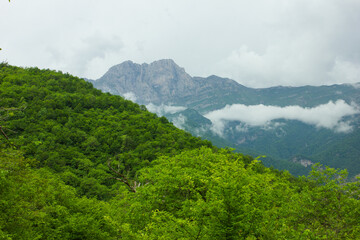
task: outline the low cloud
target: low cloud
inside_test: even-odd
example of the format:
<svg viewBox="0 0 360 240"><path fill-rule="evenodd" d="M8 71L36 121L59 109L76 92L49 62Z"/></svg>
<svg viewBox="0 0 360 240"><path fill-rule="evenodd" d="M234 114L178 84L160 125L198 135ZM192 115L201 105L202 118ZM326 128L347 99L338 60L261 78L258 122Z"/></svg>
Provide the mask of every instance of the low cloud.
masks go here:
<svg viewBox="0 0 360 240"><path fill-rule="evenodd" d="M176 127L181 129L185 129L185 126L187 119L184 115L180 114L179 115L177 118L172 119L172 122Z"/></svg>
<svg viewBox="0 0 360 240"><path fill-rule="evenodd" d="M137 98L135 94L132 92L128 92L124 94L123 93L123 97L128 100L135 102L136 102Z"/></svg>
<svg viewBox="0 0 360 240"><path fill-rule="evenodd" d="M335 102L330 101L326 104L324 104L311 108L306 108L299 106L290 106L282 107L276 106L254 105L248 106L241 104L228 105L222 109L213 111L205 115L205 117L211 120L213 124L212 128L213 132L221 136L225 127L225 123L228 121L239 121L251 127L267 127L274 120L278 119L297 120L317 127L330 129L336 132L348 132L352 130L350 123L343 120L343 117L349 116L360 113L360 110L358 106L348 104L343 100L339 100ZM244 130L244 127L240 128Z"/></svg>
<svg viewBox="0 0 360 240"><path fill-rule="evenodd" d="M155 113L159 116L163 116L166 114L173 114L182 111L186 109L186 107L181 106L177 106L161 105L155 105L151 103L147 105L146 104L146 109L147 107L148 111Z"/></svg>
<svg viewBox="0 0 360 240"><path fill-rule="evenodd" d="M357 89L360 89L360 82L358 83L351 84L351 86L352 86Z"/></svg>

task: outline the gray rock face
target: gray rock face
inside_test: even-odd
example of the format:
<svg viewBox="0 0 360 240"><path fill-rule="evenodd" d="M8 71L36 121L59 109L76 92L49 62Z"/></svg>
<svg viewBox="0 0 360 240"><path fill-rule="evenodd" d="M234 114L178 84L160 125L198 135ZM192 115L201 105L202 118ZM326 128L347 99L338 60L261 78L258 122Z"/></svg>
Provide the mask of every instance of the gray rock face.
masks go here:
<svg viewBox="0 0 360 240"><path fill-rule="evenodd" d="M172 60L158 60L150 64L137 64L130 61L127 61L115 66L111 67L105 75L93 83L95 87L103 91L118 95L124 96L131 92L136 96L136 102L140 104L147 104L152 103L156 105L164 104L171 105L179 105L189 107L204 112L223 107L227 104L239 102L246 102L252 95L252 90L243 86L232 80L215 76L211 76L207 78L196 77L192 77L188 74Z"/></svg>
<svg viewBox="0 0 360 240"><path fill-rule="evenodd" d="M180 96L190 96L194 94L195 89L194 82L190 75L187 74L184 69L175 64L173 60L160 60L149 64L136 64L130 61L111 67L108 72L94 83L95 87L104 91L123 96L125 94L131 92L135 94L137 98L137 102L143 104L152 103L157 104L166 103L170 103Z"/></svg>

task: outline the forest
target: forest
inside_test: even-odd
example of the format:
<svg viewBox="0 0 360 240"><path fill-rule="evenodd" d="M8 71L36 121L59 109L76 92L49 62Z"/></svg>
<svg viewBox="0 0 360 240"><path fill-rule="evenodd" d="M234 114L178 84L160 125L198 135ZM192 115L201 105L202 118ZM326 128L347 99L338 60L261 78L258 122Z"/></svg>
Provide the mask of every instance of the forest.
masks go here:
<svg viewBox="0 0 360 240"><path fill-rule="evenodd" d="M261 162L261 157L255 158L234 152L228 148L216 148L211 142L203 140L175 127L167 119L148 112L145 106L136 104L119 96L103 93L84 80L66 73L45 69L16 67L5 63L0 64L0 239L197 239L360 239L360 181L347 181L347 170L339 170L316 164L308 176L294 177L288 172L265 167Z"/></svg>

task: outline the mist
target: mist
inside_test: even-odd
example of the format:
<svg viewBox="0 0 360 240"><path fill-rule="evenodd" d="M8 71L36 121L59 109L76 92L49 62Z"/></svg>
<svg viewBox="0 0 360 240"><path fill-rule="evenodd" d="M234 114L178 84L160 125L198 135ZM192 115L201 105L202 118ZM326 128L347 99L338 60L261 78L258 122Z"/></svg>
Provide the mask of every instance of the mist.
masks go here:
<svg viewBox="0 0 360 240"><path fill-rule="evenodd" d="M163 116L166 114L173 114L182 111L186 109L187 108L182 106L178 106L164 105L165 104L159 105L155 105L152 103L149 104L145 106L148 110L149 111L155 113L159 116Z"/></svg>
<svg viewBox="0 0 360 240"><path fill-rule="evenodd" d="M284 107L274 106L267 106L262 104L258 105L252 105L248 106L241 104L228 105L221 109L210 112L205 115L205 117L211 120L213 124L212 128L213 132L219 135L222 135L226 121L239 121L250 127L263 127L268 126L274 120L278 119L297 120L307 124L313 125L319 128L325 128L333 130L335 132L350 132L352 129L351 122L345 121L342 119L345 117L360 113L359 107L354 104L350 105L343 100L337 100L336 102L330 101L326 104L319 105L312 108L306 108L299 106L288 106Z"/></svg>

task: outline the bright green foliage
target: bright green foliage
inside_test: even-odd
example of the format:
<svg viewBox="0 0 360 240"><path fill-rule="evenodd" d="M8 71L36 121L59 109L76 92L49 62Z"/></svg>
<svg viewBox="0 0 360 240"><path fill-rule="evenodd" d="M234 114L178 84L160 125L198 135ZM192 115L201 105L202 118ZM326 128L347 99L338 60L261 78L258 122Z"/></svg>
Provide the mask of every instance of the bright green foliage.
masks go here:
<svg viewBox="0 0 360 240"><path fill-rule="evenodd" d="M346 172L316 165L308 177L295 178L288 173L266 168L257 160L228 150L215 148L209 143L175 128L164 118L159 118L142 107L120 97L102 93L83 80L62 73L34 68L24 69L0 64L0 125L10 140L0 134L0 239L221 239L357 239L360 234L360 181L346 183Z"/></svg>
<svg viewBox="0 0 360 240"><path fill-rule="evenodd" d="M301 181L286 173L278 173L263 167L256 159L249 164L245 157L222 150L215 152L211 149L203 148L196 150L188 151L174 157L162 157L153 162L153 166L141 170L142 187L138 188L136 193L125 196L122 200L122 204L126 204L127 212L123 213L121 228L128 229L125 239L356 239L360 232L358 216L360 209L360 205L358 197L359 183L346 184L337 178L325 183L321 179L330 179L343 173L332 169L322 170L314 170L309 178ZM314 176L322 175L314 180Z"/></svg>
<svg viewBox="0 0 360 240"><path fill-rule="evenodd" d="M23 158L17 151L8 150L5 152L0 152L0 239L113 239L117 234L116 226L107 219L110 214L110 209L109 204L93 199L81 198L77 197L74 189L60 181L55 175L44 169L35 170L30 168L35 162Z"/></svg>
<svg viewBox="0 0 360 240"><path fill-rule="evenodd" d="M126 100L121 97L103 93L93 88L91 84L81 79L59 72L34 68L25 69L11 66L4 63L0 65L0 107L5 108L17 108L17 111L7 112L2 111L0 114L6 114L6 121L1 123L12 142L24 152L26 157L35 157L39 162L38 167L48 167L55 171L63 174L66 183L77 188L78 192L89 197L96 197L100 199L108 199L115 195L112 187L116 182L105 166L108 160L113 159L121 171L134 177L138 170L146 166L160 155L171 155L178 154L183 149L191 149L201 146L211 146L210 142L200 140L183 131L176 128L164 118L159 118L154 114L142 109L139 105ZM8 143L1 138L0 147Z"/></svg>
<svg viewBox="0 0 360 240"><path fill-rule="evenodd" d="M182 239L356 239L360 232L358 216L360 212L359 195L359 182L344 183L344 173L328 168L315 168L309 177L300 181L285 173L275 172L263 167L257 160L249 161L247 157L224 150L216 151L207 148L195 149L173 157L162 157L154 161L151 167L144 168L139 179L142 184L135 193L128 192L124 186L120 185L118 195L108 203L94 199L78 198L73 188L65 185L53 174L44 169L35 170L31 168L36 162L25 159L17 152L11 150L1 154L0 179L1 197L0 232L2 239Z"/></svg>
<svg viewBox="0 0 360 240"><path fill-rule="evenodd" d="M322 236L326 239L356 239L360 234L360 220L359 216L360 212L359 192L360 182L346 183L347 172L344 170L340 171L319 165L315 165L307 180L308 180L303 188L296 201L292 202L293 207L290 219L297 224L297 231L302 231L307 232L306 237L314 237Z"/></svg>

